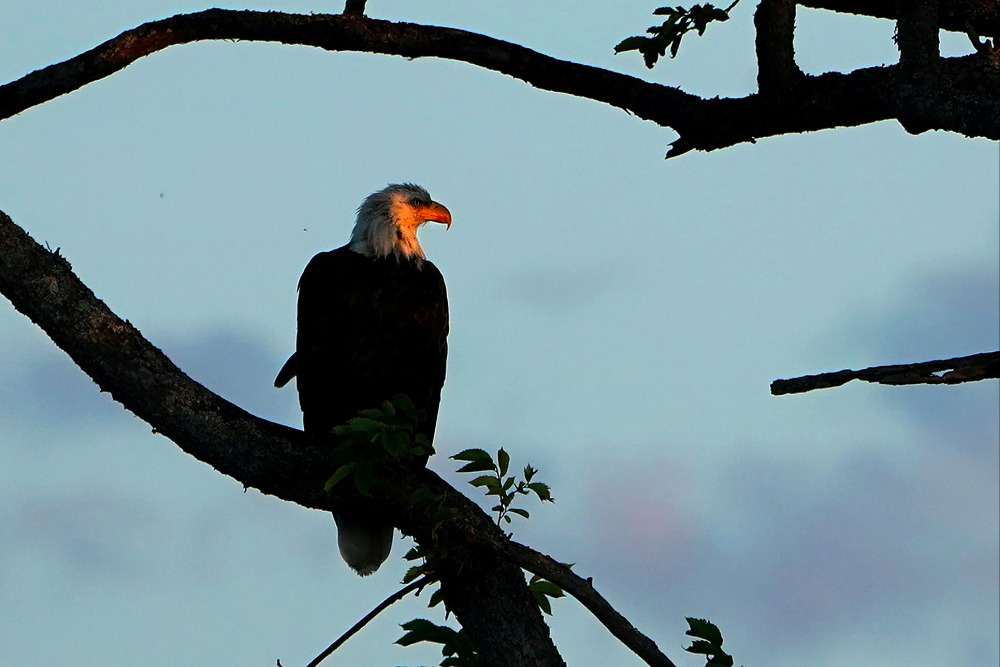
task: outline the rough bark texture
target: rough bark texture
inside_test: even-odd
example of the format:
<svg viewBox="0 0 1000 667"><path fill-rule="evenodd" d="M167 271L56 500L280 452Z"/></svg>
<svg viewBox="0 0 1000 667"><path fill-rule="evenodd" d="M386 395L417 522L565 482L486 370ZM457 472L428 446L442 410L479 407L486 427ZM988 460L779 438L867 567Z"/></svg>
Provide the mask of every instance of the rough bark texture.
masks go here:
<svg viewBox="0 0 1000 667"><path fill-rule="evenodd" d="M537 88L580 96L622 108L637 116L675 130L680 136L672 145L668 158L693 150L714 150L765 137L898 119L911 132L939 129L1000 140L1000 65L986 53L938 60L933 77L915 78L901 72L899 66L860 69L848 74L831 73L801 77L777 105L772 98L756 94L741 98L702 98L671 87L594 67L555 59L518 45L461 30L375 20L359 16L309 15L215 9L144 24L68 61L47 67L0 87L0 120L114 73L142 57L172 45L208 39L258 40L307 45L334 51L361 51L415 57L438 57L466 62L522 79Z"/></svg>
<svg viewBox="0 0 1000 667"><path fill-rule="evenodd" d="M860 370L844 370L786 379L775 380L771 385L771 395L778 395L807 392L816 389L836 387L856 379L869 382L893 385L924 384L956 384L1000 377L1000 351L948 359L897 365L871 367Z"/></svg>

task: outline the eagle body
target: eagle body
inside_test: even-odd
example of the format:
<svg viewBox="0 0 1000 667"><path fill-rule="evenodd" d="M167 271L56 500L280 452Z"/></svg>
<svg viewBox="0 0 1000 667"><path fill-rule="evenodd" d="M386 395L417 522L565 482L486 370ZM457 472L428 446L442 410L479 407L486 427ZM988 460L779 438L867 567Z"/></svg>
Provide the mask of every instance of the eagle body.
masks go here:
<svg viewBox="0 0 1000 667"><path fill-rule="evenodd" d="M393 256L377 258L366 257L345 246L333 251L319 253L309 262L299 282L298 325L296 348L297 383L304 424L307 433L324 433L356 416L360 410L377 407L397 394L407 394L427 416L415 431L433 437L447 357L448 309L445 282L438 268L428 261L401 260Z"/></svg>
<svg viewBox="0 0 1000 667"><path fill-rule="evenodd" d="M377 408L397 394L407 394L423 416L415 429L432 440L445 376L449 322L445 281L436 266L425 258L415 233L428 220L451 225L451 213L417 185L392 185L369 196L361 206L349 244L314 256L299 280L296 350L274 380L278 388L296 376L305 433L324 436L365 409ZM389 555L394 528L378 517L359 511L333 514L338 526L338 542L343 559L361 576L373 573Z"/></svg>

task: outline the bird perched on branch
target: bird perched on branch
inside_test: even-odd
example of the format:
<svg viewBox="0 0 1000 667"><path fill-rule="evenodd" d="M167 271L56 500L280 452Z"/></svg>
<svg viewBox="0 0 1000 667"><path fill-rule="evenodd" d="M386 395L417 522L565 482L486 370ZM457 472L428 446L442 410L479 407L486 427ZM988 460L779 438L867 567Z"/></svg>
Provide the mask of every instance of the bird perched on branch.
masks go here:
<svg viewBox="0 0 1000 667"><path fill-rule="evenodd" d="M449 209L431 199L426 189L412 184L393 184L367 197L359 208L349 243L341 248L317 254L307 265L299 281L297 349L279 372L274 385L279 388L296 376L305 433L323 435L357 415L360 410L374 408L401 393L409 397L423 416L415 430L432 440L445 373L449 319L445 284L439 269L426 259L416 233L426 221L452 225ZM345 562L360 575L373 574L389 555L394 528L381 518L361 512L333 513L338 526L338 544Z"/></svg>

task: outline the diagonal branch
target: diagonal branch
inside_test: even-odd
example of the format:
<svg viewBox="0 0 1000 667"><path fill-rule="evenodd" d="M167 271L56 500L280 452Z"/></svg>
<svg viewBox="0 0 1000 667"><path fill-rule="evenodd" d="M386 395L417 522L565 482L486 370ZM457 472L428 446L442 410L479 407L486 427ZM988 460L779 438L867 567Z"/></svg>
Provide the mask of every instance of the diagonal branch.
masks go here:
<svg viewBox="0 0 1000 667"><path fill-rule="evenodd" d="M693 150L713 150L770 136L865 124L905 116L915 107L920 108L920 122L913 124L914 130L939 129L1000 140L1000 69L977 55L939 60L940 76L918 83L901 74L898 66L862 69L848 74L831 73L802 79L777 103L759 95L736 98L702 98L680 90L600 68L560 60L508 42L458 29L374 20L360 16L312 15L213 9L146 23L71 59L34 72L0 87L0 120L112 74L140 58L170 46L202 40L253 40L312 46L334 51L357 51L415 57L436 57L460 61L516 77L539 89L579 96L615 106L646 120L674 129L681 136L672 144L668 158Z"/></svg>
<svg viewBox="0 0 1000 667"><path fill-rule="evenodd" d="M0 211L0 293L51 337L97 385L188 453L247 486L306 507L330 510L364 502L367 511L380 511L421 545L448 552L450 557L434 562L446 605L468 631L485 666L562 665L537 606L526 585L521 567L534 571L552 560L519 545L509 553L494 546L509 541L490 516L430 470L388 470L385 475L390 494L384 498L325 494L321 488L332 471L325 451L300 431L255 417L192 380L126 321L119 318L82 283L59 252L45 249ZM600 604L584 602L620 640L646 660L648 651L636 637L655 647L593 591ZM582 600L575 582L554 571L549 578ZM412 500L417 489L429 491L435 502L418 504ZM610 615L632 632L625 634L603 620ZM657 651L660 661L648 663L669 667L672 663ZM454 517L441 524L439 517L447 514Z"/></svg>
<svg viewBox="0 0 1000 667"><path fill-rule="evenodd" d="M563 664L519 568L495 557L490 550L471 539L483 535L499 540L504 536L488 514L429 470L386 470L388 493L385 498L361 498L338 489L338 494L324 494L322 485L332 471L327 455L300 431L255 417L204 388L185 374L126 321L119 318L81 282L63 257L40 246L0 211L0 292L53 339L100 388L193 456L245 485L307 507L328 510L364 504L368 511L380 512L420 544L448 549L450 556L436 568L445 602L469 633L484 665L500 667ZM439 506L455 517L439 527L426 503L418 507L410 500L417 488L426 488Z"/></svg>
<svg viewBox="0 0 1000 667"><path fill-rule="evenodd" d="M858 379L869 382L893 385L924 384L956 384L1000 377L1000 352L989 352L969 356L908 364L872 367L860 370L845 370L772 381L771 395L782 395L840 386L852 380Z"/></svg>
<svg viewBox="0 0 1000 667"><path fill-rule="evenodd" d="M557 585L575 598L603 624L620 641L627 646L647 664L653 667L676 667L675 663L662 653L652 640L640 632L623 616L618 612L598 593L589 580L584 579L562 564L547 556L514 541L505 540L496 544L497 550L520 567Z"/></svg>

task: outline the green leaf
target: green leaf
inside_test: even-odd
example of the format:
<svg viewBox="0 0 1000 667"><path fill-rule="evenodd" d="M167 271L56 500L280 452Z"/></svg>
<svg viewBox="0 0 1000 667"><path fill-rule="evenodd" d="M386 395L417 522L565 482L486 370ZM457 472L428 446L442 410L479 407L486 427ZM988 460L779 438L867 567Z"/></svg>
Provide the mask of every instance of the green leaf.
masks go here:
<svg viewBox="0 0 1000 667"><path fill-rule="evenodd" d="M494 470L494 466L492 460L487 462L481 461L475 461L468 463L457 470L460 473L481 472Z"/></svg>
<svg viewBox="0 0 1000 667"><path fill-rule="evenodd" d="M722 646L723 640L721 632L715 624L705 619L687 617L686 619L689 625L689 629L685 634L694 637L706 640L718 646Z"/></svg>
<svg viewBox="0 0 1000 667"><path fill-rule="evenodd" d="M519 508L511 508L507 511L519 515L526 519L530 518L529 511Z"/></svg>
<svg viewBox="0 0 1000 667"><path fill-rule="evenodd" d="M354 479L356 489L364 496L369 496L373 477L373 472L371 464L367 461L359 461L355 467Z"/></svg>
<svg viewBox="0 0 1000 667"><path fill-rule="evenodd" d="M395 408L390 400L385 400L381 405L382 413L388 416L394 416L396 413Z"/></svg>
<svg viewBox="0 0 1000 667"><path fill-rule="evenodd" d="M475 487L485 487L488 495L500 496L502 492L497 478L491 475L482 475L471 481L470 484Z"/></svg>
<svg viewBox="0 0 1000 667"><path fill-rule="evenodd" d="M708 655L713 654L717 651L717 646L704 640L695 640L690 647L684 649L685 651L697 654L701 654Z"/></svg>
<svg viewBox="0 0 1000 667"><path fill-rule="evenodd" d="M526 482L530 482L531 480L538 471L529 464L525 466L523 473Z"/></svg>
<svg viewBox="0 0 1000 667"><path fill-rule="evenodd" d="M440 588L436 588L431 595L428 603L428 607L431 608L435 607L443 601L443 594Z"/></svg>
<svg viewBox="0 0 1000 667"><path fill-rule="evenodd" d="M418 417L418 409L410 397L405 394L398 394L392 398L392 402L396 409L406 417L413 421L417 421Z"/></svg>
<svg viewBox="0 0 1000 667"><path fill-rule="evenodd" d="M547 484L539 482L535 482L527 484L527 487L533 491L536 494L540 501L555 502L551 495L550 488Z"/></svg>
<svg viewBox="0 0 1000 667"><path fill-rule="evenodd" d="M366 409L360 410L358 414L363 417L379 420L385 416L381 410L372 408L374 409Z"/></svg>
<svg viewBox="0 0 1000 667"><path fill-rule="evenodd" d="M360 417L354 417L348 420L348 425L352 431L359 431L371 436L380 432L384 427L384 423L371 418L358 416Z"/></svg>
<svg viewBox="0 0 1000 667"><path fill-rule="evenodd" d="M469 448L450 457L452 460L463 461L490 461L492 464L492 456L484 450L479 448Z"/></svg>
<svg viewBox="0 0 1000 667"><path fill-rule="evenodd" d="M508 453L501 447L498 452L497 460L499 469L499 476L502 477L506 475L509 469L510 457Z"/></svg>
<svg viewBox="0 0 1000 667"><path fill-rule="evenodd" d="M514 476L509 476L503 483L502 489L506 492L510 490L510 488L514 486L515 480Z"/></svg>
<svg viewBox="0 0 1000 667"><path fill-rule="evenodd" d="M650 39L642 35L629 37L623 40L613 48L616 54L635 50L641 50Z"/></svg>
<svg viewBox="0 0 1000 667"><path fill-rule="evenodd" d="M339 467L324 485L324 491L328 492L332 490L337 484L354 471L356 464L354 463L349 463Z"/></svg>

